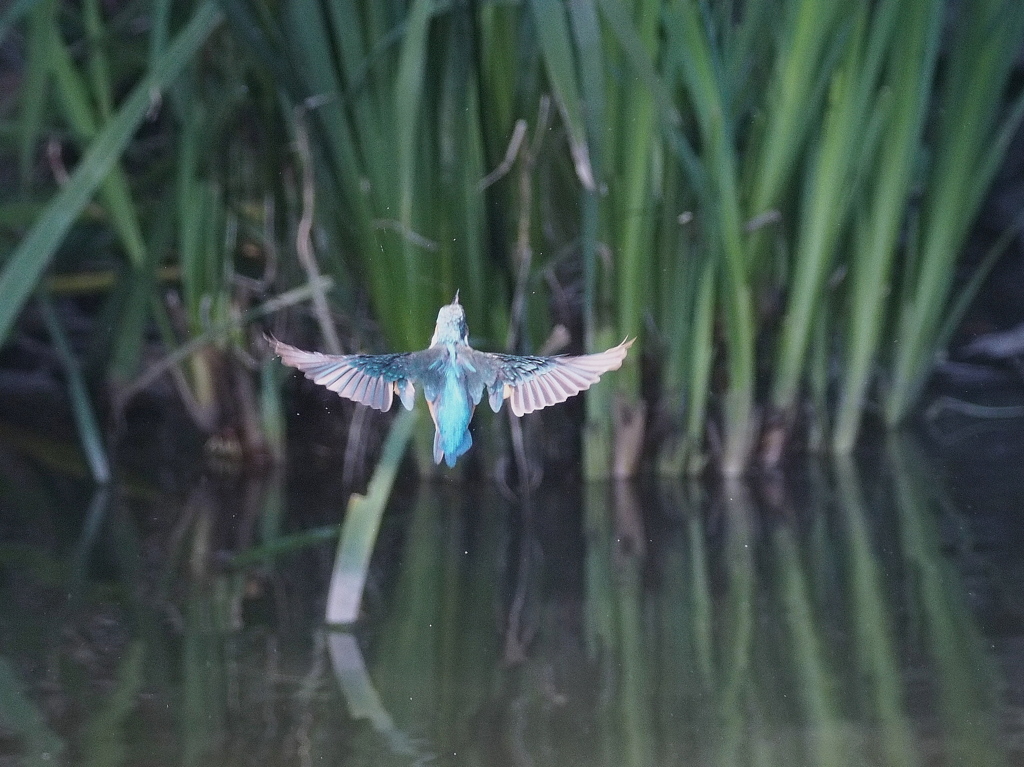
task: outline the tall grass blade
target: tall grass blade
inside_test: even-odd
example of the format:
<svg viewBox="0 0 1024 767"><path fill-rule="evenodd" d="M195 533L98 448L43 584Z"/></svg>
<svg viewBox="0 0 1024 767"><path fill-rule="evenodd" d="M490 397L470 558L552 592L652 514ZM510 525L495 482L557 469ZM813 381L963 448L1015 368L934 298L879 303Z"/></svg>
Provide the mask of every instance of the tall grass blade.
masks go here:
<svg viewBox="0 0 1024 767"><path fill-rule="evenodd" d="M913 167L925 119L938 48L944 4L938 0L917 0L901 5L899 25L903 33L891 49L887 69L887 82L893 93L891 115L884 129L875 173L869 190L870 198L862 212L859 236L852 256L844 367L832 449L839 453L847 453L852 449L858 433L880 343L892 275L891 269L911 187Z"/></svg>
<svg viewBox="0 0 1024 767"><path fill-rule="evenodd" d="M651 252L655 218L651 203L652 178L657 140L654 88L660 94L660 82L647 62L659 59L658 10L654 1L644 0L634 4L633 20L624 13L614 13L611 24L620 40L626 40L634 62L643 62L636 69L645 75L643 88L632 89L628 112L616 132L621 143L615 151L616 167L608 169L614 173L614 187L610 193L615 206L608 211L616 261L618 328L620 334L633 337L639 335L643 316L649 309L644 297L649 296L653 282ZM639 353L623 363L623 369L616 378L619 388L631 401L639 398ZM607 14L610 8L621 11L621 4L604 2L601 9ZM624 87L620 85L619 102L626 103Z"/></svg>
<svg viewBox="0 0 1024 767"><path fill-rule="evenodd" d="M550 0L529 0L545 70L568 129L571 152L577 176L584 189L594 190L595 183L577 75L576 57L563 4Z"/></svg>
<svg viewBox="0 0 1024 767"><path fill-rule="evenodd" d="M152 4L148 62L152 69L166 48L170 32L170 13L173 0L155 0ZM232 3L226 1L219 4L224 8Z"/></svg>
<svg viewBox="0 0 1024 767"><path fill-rule="evenodd" d="M785 16L777 42L776 67L771 83L771 95L766 101L769 116L752 186L750 213L758 216L779 203L781 194L794 168L805 139L817 114L816 105L819 101L816 94L828 77L827 56L829 45L835 38L831 33L845 5L841 0L796 0L784 4L782 12Z"/></svg>
<svg viewBox="0 0 1024 767"><path fill-rule="evenodd" d="M395 123L398 195L398 217L403 233L415 232L419 221L414 218L417 187L417 155L420 145L417 134L422 130L420 108L426 96L425 91L426 50L433 0L413 0L406 22L406 27L398 63L392 112ZM404 235L399 244L404 263L404 285L399 295L409 298L409 310L419 309L422 302L411 300L421 288L419 277L424 273L423 262L425 254ZM429 322L429 313L421 311L409 311L404 336L406 343L412 344Z"/></svg>
<svg viewBox="0 0 1024 767"><path fill-rule="evenodd" d="M567 5L573 39L578 58L579 79L586 133L590 137L600 136L606 124L605 59L596 2L572 2ZM599 311L598 286L600 265L598 252L599 248L602 202L597 190L582 188L580 203L580 246L582 266L583 296L582 316L585 349L590 350L598 349L599 338L604 337L609 318ZM595 397L586 397L583 449L584 476L591 480L607 477L610 473L611 419L605 396L598 391ZM590 162L596 185L605 180L605 152L602 141L594 141L590 149Z"/></svg>
<svg viewBox="0 0 1024 767"><path fill-rule="evenodd" d="M260 384L260 423L262 432L265 437L272 456L277 463L283 464L286 458L286 410L281 394L280 366L275 365L268 359L261 367L259 372Z"/></svg>
<svg viewBox="0 0 1024 767"><path fill-rule="evenodd" d="M709 246L722 262L721 294L727 342L726 353L729 379L723 402L725 441L721 469L725 474L735 476L746 470L756 430L754 405L755 365L755 322L746 249L744 243L740 193L734 131L725 105L720 78L721 68L707 36L696 3L682 3L669 7L665 13L670 49L677 59L693 103L705 148L711 186L708 214L711 230Z"/></svg>
<svg viewBox="0 0 1024 767"><path fill-rule="evenodd" d="M703 467L699 452L703 443L707 420L707 412L715 352L714 344L715 298L718 289L717 266L712 260L707 259L700 275L690 345L692 352L688 385L689 401L687 405L686 448L690 468L695 474Z"/></svg>
<svg viewBox="0 0 1024 767"><path fill-rule="evenodd" d="M102 106L98 115L94 103L97 99L89 93L86 81L76 68L69 49L62 38L58 29L54 27L51 31L52 39L49 46L54 83L60 105L79 142L85 148L96 137L99 125L106 121ZM114 229L118 234L132 264L140 269L146 261L146 252L137 210L132 200L128 179L120 165L116 163L101 184L100 193ZM101 73L92 73L94 77L100 77Z"/></svg>
<svg viewBox="0 0 1024 767"><path fill-rule="evenodd" d="M51 38L55 24L57 4L56 0L40 0L21 9L29 14L25 71L20 91L20 173L23 184L30 178L39 140L42 134L42 125L50 84ZM19 7L15 6L11 11L11 17Z"/></svg>
<svg viewBox="0 0 1024 767"><path fill-rule="evenodd" d="M105 50L106 36L99 0L86 0L83 4L83 13L88 51L87 69L91 86L93 98L98 110L100 121L105 122L113 112L113 99L110 64Z"/></svg>
<svg viewBox="0 0 1024 767"><path fill-rule="evenodd" d="M143 269L125 269L119 274L114 293L109 300L109 322L115 329L106 356L108 379L115 387L130 380L138 373L149 323L150 311L163 315L165 307L158 288L161 280L159 259L172 247L175 209L173 204L161 204L155 218L148 218L149 240L146 245L147 263ZM161 191L159 202L164 203L172 196L170 190ZM174 334L168 331L163 337L170 339Z"/></svg>
<svg viewBox="0 0 1024 767"><path fill-rule="evenodd" d="M39 302L44 321L51 338L64 367L73 413L78 430L80 442L88 463L92 477L97 483L106 484L112 477L101 430L95 414L81 368L49 297L40 293Z"/></svg>

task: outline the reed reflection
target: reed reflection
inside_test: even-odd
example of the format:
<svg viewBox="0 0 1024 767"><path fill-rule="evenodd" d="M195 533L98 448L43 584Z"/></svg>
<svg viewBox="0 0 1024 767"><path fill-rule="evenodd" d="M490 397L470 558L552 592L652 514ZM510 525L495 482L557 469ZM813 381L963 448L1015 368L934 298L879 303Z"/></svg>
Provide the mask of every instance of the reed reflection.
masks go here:
<svg viewBox="0 0 1024 767"><path fill-rule="evenodd" d="M557 586L572 577L573 564L550 554L559 548L537 527L514 546L544 553L532 560L534 588L515 590L519 614L537 615L535 633L521 634L520 653L512 657L494 640L504 622L500 573L489 597L453 599L451 589L481 581L466 576L474 558L457 563L449 554L411 568L402 578L419 595L410 614L395 606L385 637L409 636L405 657L394 652L392 638L373 649L373 676L380 676L416 731L434 744L434 754L458 753L477 763L695 764L922 764L950 758L958 763L995 764L1006 760L996 725L1000 705L996 681L956 567L940 537L943 507L935 492L940 484L913 445L893 439L883 461L859 467L849 460L813 465L798 479L774 488L733 483L714 489L680 485L587 485L579 502L585 545L578 593ZM534 499L536 516L571 514L563 499ZM449 521L454 510L418 500ZM416 713L402 701L423 699L432 699ZM507 534L495 555L508 566L500 551L513 546ZM434 639L412 636L426 622ZM459 605L449 616L438 612L438 604ZM436 584L432 598L422 593L426 579ZM467 661L480 673L465 674Z"/></svg>

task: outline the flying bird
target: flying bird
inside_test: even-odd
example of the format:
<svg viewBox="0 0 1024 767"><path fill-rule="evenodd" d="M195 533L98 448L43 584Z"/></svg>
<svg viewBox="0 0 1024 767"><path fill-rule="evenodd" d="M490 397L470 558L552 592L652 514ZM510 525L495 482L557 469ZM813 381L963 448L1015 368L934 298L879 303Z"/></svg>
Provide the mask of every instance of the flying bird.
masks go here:
<svg viewBox="0 0 1024 767"><path fill-rule="evenodd" d="M436 465L443 459L450 468L472 445L469 423L486 389L491 410L498 413L505 399L509 399L513 415L520 416L564 401L595 384L603 373L619 368L634 340L627 340L604 352L578 356L525 356L477 351L469 345L465 312L457 293L452 303L441 307L429 348L408 353L331 355L300 350L267 335L267 340L284 363L303 372L306 377L347 399L387 412L396 393L407 410L413 409L416 384L421 385L436 429L432 453Z"/></svg>

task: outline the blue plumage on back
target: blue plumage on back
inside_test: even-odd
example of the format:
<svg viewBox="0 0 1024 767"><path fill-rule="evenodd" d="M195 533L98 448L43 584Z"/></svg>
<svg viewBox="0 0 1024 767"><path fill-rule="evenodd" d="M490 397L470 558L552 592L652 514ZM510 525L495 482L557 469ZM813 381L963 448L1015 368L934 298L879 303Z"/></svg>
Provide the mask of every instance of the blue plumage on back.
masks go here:
<svg viewBox="0 0 1024 767"><path fill-rule="evenodd" d="M414 384L421 384L436 429L433 450L434 463L445 461L450 468L473 445L469 427L474 412L486 389L491 408L497 413L506 397L516 417L561 402L593 385L603 373L619 367L633 341L627 341L602 353L578 356L537 357L486 353L470 348L465 313L456 293L454 301L440 309L430 347L420 352L379 355L329 355L303 351L268 337L283 362L304 372L305 376L346 398L387 412L396 393L410 411L414 403Z"/></svg>
<svg viewBox="0 0 1024 767"><path fill-rule="evenodd" d="M468 429L475 407L467 390L467 380L453 350L447 350L451 356L443 364L442 383L437 397L428 399L428 406L436 426L436 430L433 448L433 458L437 464L444 458L448 466L454 466L457 458L469 450L472 444L472 438Z"/></svg>

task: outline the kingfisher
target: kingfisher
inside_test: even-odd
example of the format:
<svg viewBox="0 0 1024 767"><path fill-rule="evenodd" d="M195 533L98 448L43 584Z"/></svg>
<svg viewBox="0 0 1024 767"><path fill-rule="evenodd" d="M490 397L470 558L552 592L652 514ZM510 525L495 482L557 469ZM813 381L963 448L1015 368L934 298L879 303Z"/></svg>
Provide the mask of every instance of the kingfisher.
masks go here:
<svg viewBox="0 0 1024 767"><path fill-rule="evenodd" d="M415 386L421 385L435 427L433 458L436 465L443 459L452 468L458 458L469 450L473 442L468 426L485 390L491 410L499 412L505 399L510 399L511 412L518 417L564 401L595 384L603 373L619 368L633 342L633 338L603 352L577 356L525 356L478 351L469 345L466 316L457 291L453 302L440 308L429 348L408 353L331 355L302 350L267 335L267 339L282 362L303 372L305 377L345 398L384 412L391 408L396 393L407 410L414 408Z"/></svg>

